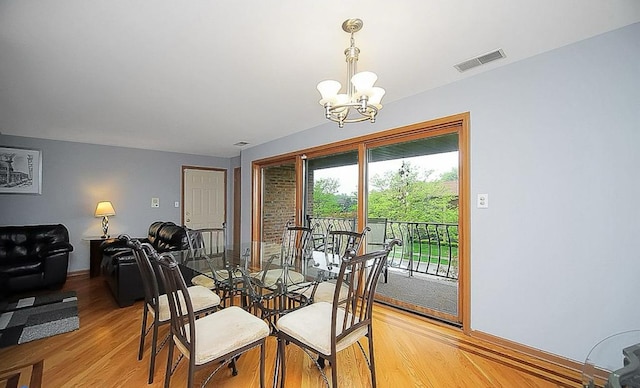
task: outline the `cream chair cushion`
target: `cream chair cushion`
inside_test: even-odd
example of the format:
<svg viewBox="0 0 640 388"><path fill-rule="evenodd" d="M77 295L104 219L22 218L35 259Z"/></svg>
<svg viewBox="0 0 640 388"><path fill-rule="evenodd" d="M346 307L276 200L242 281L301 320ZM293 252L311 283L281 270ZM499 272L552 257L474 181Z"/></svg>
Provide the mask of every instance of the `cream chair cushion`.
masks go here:
<svg viewBox="0 0 640 388"><path fill-rule="evenodd" d="M219 296L208 288L198 285L187 288L192 302L193 309L196 314L200 311L211 309L219 305L221 301ZM170 312L170 308L168 302L168 298L166 294L159 295L158 305L160 322L164 322L170 320L171 317ZM184 298L180 292L179 297L183 306L184 304ZM149 310L153 315L153 309L149 305Z"/></svg>
<svg viewBox="0 0 640 388"><path fill-rule="evenodd" d="M212 290L216 288L215 282L214 281L211 277L204 274L201 274L196 276L191 279L191 283L194 285L202 286L208 289Z"/></svg>
<svg viewBox="0 0 640 388"><path fill-rule="evenodd" d="M197 275L191 279L191 283L195 285L199 285L207 288L212 290L216 288L216 286L213 277L214 274L211 271L206 273ZM226 282L229 278L229 271L225 270L216 270L215 273L215 278ZM237 271L231 272L231 277L235 280L242 278L242 274Z"/></svg>
<svg viewBox="0 0 640 388"><path fill-rule="evenodd" d="M331 354L331 330L332 304L325 302L318 302L289 313L279 318L276 325L279 330L300 341L308 345L318 351L326 355ZM367 334L367 326L363 326L350 334L336 344L336 350L337 352L350 346ZM336 322L337 334L341 332L340 330L345 313L343 309L339 308ZM348 319L350 320L352 316L349 314Z"/></svg>
<svg viewBox="0 0 640 388"><path fill-rule="evenodd" d="M275 286L278 279L282 279L283 275L283 269L279 268L280 269L275 269L267 270L263 280L264 271L253 273L250 276L259 280L263 282L263 286L270 288ZM305 281L305 277L301 273L291 270L287 270L287 284L292 284L301 283Z"/></svg>
<svg viewBox="0 0 640 388"><path fill-rule="evenodd" d="M326 281L318 284L315 294L313 299L314 303L321 302L333 303L334 294L336 284L331 282ZM343 285L341 287L339 298L339 302L343 302L346 300L349 290L347 286ZM310 298L313 292L313 288L309 288L302 293L306 298Z"/></svg>
<svg viewBox="0 0 640 388"><path fill-rule="evenodd" d="M262 338L266 338L270 333L269 327L265 322L237 306L231 306L199 319L195 320L196 338L196 343L194 359L196 365L201 365L220 357L232 351L243 347ZM174 338L177 347L185 356L190 357L188 350L182 343ZM188 324L185 328L188 337L189 333Z"/></svg>

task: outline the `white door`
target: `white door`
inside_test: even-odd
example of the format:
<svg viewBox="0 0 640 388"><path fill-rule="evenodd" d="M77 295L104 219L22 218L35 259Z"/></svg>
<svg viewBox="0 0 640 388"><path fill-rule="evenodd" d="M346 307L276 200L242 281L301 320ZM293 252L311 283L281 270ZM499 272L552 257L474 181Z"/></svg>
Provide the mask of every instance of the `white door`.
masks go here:
<svg viewBox="0 0 640 388"><path fill-rule="evenodd" d="M226 170L208 169L194 168L183 168L183 224L192 229L221 227L226 220Z"/></svg>

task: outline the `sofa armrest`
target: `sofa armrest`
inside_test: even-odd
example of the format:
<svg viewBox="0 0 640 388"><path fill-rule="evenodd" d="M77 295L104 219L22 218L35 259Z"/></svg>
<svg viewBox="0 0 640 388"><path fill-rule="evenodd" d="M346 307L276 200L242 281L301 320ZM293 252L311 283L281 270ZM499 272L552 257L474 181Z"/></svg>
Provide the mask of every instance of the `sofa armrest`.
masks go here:
<svg viewBox="0 0 640 388"><path fill-rule="evenodd" d="M127 244L127 240L123 238L117 237L113 238L106 239L101 243L100 247L104 253L114 253L123 250L131 250ZM141 238L143 239L137 239L142 243L149 241L145 238Z"/></svg>
<svg viewBox="0 0 640 388"><path fill-rule="evenodd" d="M117 237L113 238L109 238L104 240L100 245L101 250L106 253L107 252L117 252L124 249L128 249L127 245L126 240Z"/></svg>
<svg viewBox="0 0 640 388"><path fill-rule="evenodd" d="M70 243L66 242L60 242L47 245L42 248L43 249L38 250L37 254L40 259L43 259L54 255L68 253L73 251L74 247Z"/></svg>

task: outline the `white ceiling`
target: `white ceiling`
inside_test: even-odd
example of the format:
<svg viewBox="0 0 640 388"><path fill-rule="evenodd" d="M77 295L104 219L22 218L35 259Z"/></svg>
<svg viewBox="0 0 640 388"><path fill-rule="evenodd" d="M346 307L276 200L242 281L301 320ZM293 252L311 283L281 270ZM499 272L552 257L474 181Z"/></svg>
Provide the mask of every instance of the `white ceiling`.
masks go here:
<svg viewBox="0 0 640 388"><path fill-rule="evenodd" d="M364 20L364 28L354 36L361 51L358 70L371 70L379 74L378 84L388 91L382 103L388 103L614 29L640 21L640 0L378 0L362 1L254 0L234 1L194 0L180 1L158 0L0 0L0 133L21 136L229 157L239 155L241 148L232 145L240 140L249 142L249 147L323 124L325 120L315 85L324 78L345 81L344 49L349 45L349 35L340 29L344 19L356 17ZM508 57L460 74L453 66L457 63L498 48L503 49Z"/></svg>

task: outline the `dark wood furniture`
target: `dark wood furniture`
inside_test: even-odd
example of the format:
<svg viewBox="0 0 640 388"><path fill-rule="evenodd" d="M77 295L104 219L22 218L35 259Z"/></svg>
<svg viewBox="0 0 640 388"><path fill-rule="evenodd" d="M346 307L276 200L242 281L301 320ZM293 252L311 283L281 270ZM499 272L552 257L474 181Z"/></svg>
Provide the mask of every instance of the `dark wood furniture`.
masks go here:
<svg viewBox="0 0 640 388"><path fill-rule="evenodd" d="M103 251L101 245L105 239L98 237L90 237L85 240L88 240L90 245L90 277L92 278L100 276L101 272L101 264L103 256Z"/></svg>

